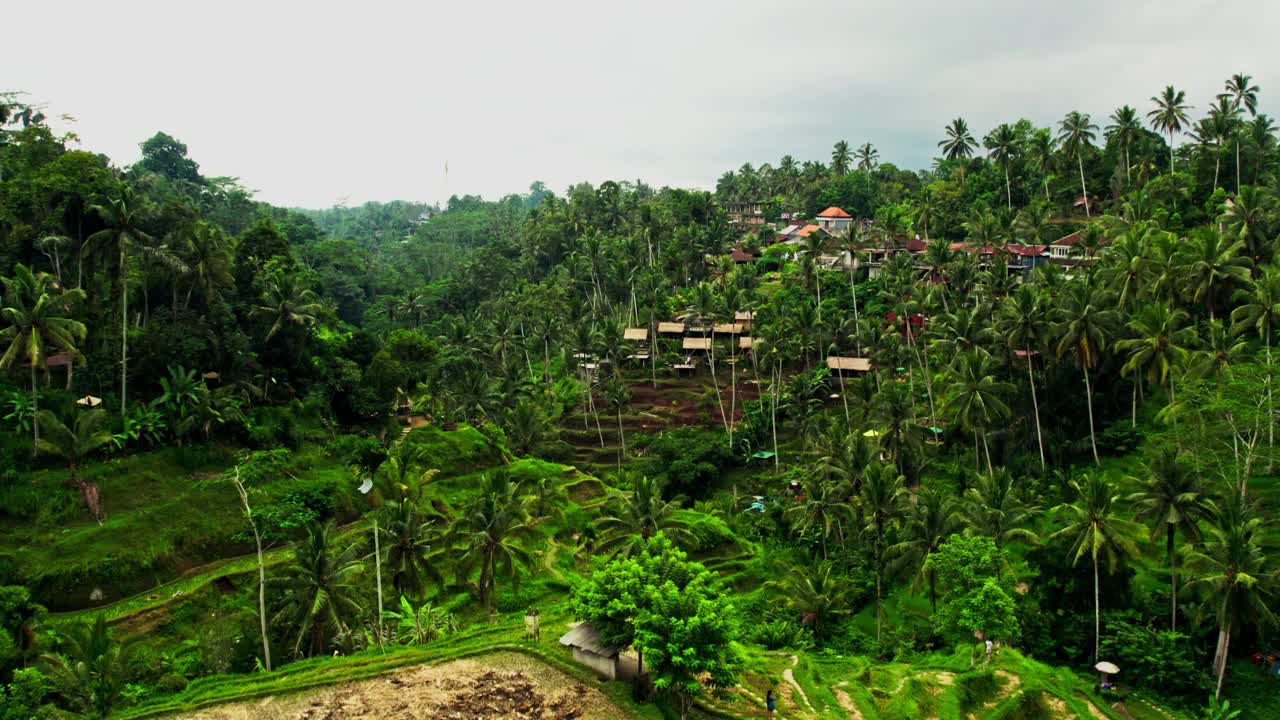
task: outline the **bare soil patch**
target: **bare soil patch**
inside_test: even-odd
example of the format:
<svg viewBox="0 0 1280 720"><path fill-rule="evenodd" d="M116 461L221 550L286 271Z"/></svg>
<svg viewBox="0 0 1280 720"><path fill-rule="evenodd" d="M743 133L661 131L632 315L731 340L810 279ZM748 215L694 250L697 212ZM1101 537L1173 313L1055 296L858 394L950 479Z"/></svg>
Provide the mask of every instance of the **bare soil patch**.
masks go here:
<svg viewBox="0 0 1280 720"><path fill-rule="evenodd" d="M281 697L272 697L214 707L178 717L184 720L380 720L387 717L411 720L479 720L483 718L512 718L520 720L568 720L627 717L602 692L520 653L496 653L437 665L414 666L389 675Z"/></svg>

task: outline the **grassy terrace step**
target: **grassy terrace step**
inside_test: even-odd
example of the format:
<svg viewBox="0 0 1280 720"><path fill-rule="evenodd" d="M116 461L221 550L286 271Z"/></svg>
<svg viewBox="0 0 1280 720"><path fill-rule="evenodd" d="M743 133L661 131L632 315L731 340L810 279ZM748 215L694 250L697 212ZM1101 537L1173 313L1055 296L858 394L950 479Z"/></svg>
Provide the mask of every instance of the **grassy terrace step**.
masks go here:
<svg viewBox="0 0 1280 720"><path fill-rule="evenodd" d="M568 618L543 618L548 633L538 642L523 640L523 616L511 616L492 626L478 626L427 646L373 649L351 656L314 658L293 663L268 674L214 676L194 681L181 693L156 699L121 712L115 717L131 720L164 716L224 703L297 692L324 686L376 677L406 666L424 663L439 663L502 651L511 651L526 654L586 684L598 687L633 720L657 720L663 716L655 706L636 706L629 700L630 686L621 682L600 683L590 671L570 660L568 651L556 644L557 630L564 627Z"/></svg>

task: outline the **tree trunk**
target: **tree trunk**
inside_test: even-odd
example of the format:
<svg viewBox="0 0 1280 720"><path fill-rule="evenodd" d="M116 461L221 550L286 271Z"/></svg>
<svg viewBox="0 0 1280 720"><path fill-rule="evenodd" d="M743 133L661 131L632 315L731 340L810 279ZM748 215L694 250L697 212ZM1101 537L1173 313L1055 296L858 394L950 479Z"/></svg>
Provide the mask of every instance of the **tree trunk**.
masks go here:
<svg viewBox="0 0 1280 720"><path fill-rule="evenodd" d="M127 323L128 317L127 294L127 270L124 251L121 250L120 260L121 312L121 417L126 416L127 404Z"/></svg>
<svg viewBox="0 0 1280 720"><path fill-rule="evenodd" d="M257 556L259 581L258 596L258 607L265 668L269 673L272 669L272 665L268 635L265 607L265 568L262 544L260 535L250 507L247 492L239 478L238 467L232 479L240 497L245 514L254 536Z"/></svg>
<svg viewBox="0 0 1280 720"><path fill-rule="evenodd" d="M928 574L929 594L931 606L931 615L936 615L936 572L931 569Z"/></svg>
<svg viewBox="0 0 1280 720"><path fill-rule="evenodd" d="M989 446L986 433L984 427L984 432L981 433L983 450L985 455L988 466L988 475L992 477L994 473L993 466L989 450Z"/></svg>
<svg viewBox="0 0 1280 720"><path fill-rule="evenodd" d="M1008 169L1007 162L1004 166L1004 171L1006 183L1007 205L1009 210L1012 211L1011 196L1011 189Z"/></svg>
<svg viewBox="0 0 1280 720"><path fill-rule="evenodd" d="M780 457L778 453L777 418L778 394L777 390L778 378L778 374L776 373L770 378L774 381L771 383L772 409L771 417L772 427L772 433L775 467L775 471L779 469L780 463ZM779 367L778 373L780 373L780 360Z"/></svg>
<svg viewBox="0 0 1280 720"><path fill-rule="evenodd" d="M1085 203L1086 213L1087 217L1091 217L1089 197L1087 193L1087 188L1083 171L1083 161L1081 152L1077 152L1077 156L1079 165L1079 170L1081 179L1083 196Z"/></svg>
<svg viewBox="0 0 1280 720"><path fill-rule="evenodd" d="M384 613L381 567L380 543L378 523L376 515L373 520L374 549L376 580L377 606L378 607L377 624L377 636L380 648L384 644L383 611Z"/></svg>
<svg viewBox="0 0 1280 720"><path fill-rule="evenodd" d="M1215 172L1213 186L1214 190L1218 188L1218 183L1220 171L1220 154L1219 150L1215 145Z"/></svg>
<svg viewBox="0 0 1280 720"><path fill-rule="evenodd" d="M1167 528L1166 547L1170 565L1171 581L1171 631L1176 631L1177 605L1177 575L1175 541L1175 531L1174 527L1171 523Z"/></svg>
<svg viewBox="0 0 1280 720"><path fill-rule="evenodd" d="M1222 654L1218 670L1218 674L1215 692L1215 699L1220 698L1221 691L1225 674L1225 670L1227 665L1231 633L1230 623L1228 622L1227 626L1224 631L1225 635L1225 640L1223 645Z"/></svg>
<svg viewBox="0 0 1280 720"><path fill-rule="evenodd" d="M31 451L33 459L36 455L39 441L38 398L38 390L35 358L29 355L30 367L32 410L32 421L33 443Z"/></svg>
<svg viewBox="0 0 1280 720"><path fill-rule="evenodd" d="M1239 195L1241 183L1240 178L1241 178L1240 161L1240 147L1239 138L1237 137L1235 141L1235 149L1237 189L1236 191Z"/></svg>
<svg viewBox="0 0 1280 720"><path fill-rule="evenodd" d="M625 437L622 419L622 413L621 406L619 406L617 413L620 446L618 456L618 466L620 472L621 470L622 461L626 452Z"/></svg>
<svg viewBox="0 0 1280 720"><path fill-rule="evenodd" d="M1039 412L1037 395L1032 368L1032 357L1028 349L1027 361L1029 382L1033 404L1033 408L1040 461L1043 471L1047 468L1046 464Z"/></svg>
<svg viewBox="0 0 1280 720"><path fill-rule="evenodd" d="M1094 582L1095 616L1095 643L1094 658L1096 664L1099 658L1100 636L1100 601L1099 580L1096 551L1090 555L1092 555Z"/></svg>
<svg viewBox="0 0 1280 720"><path fill-rule="evenodd" d="M1096 465L1100 466L1100 459L1098 454L1092 404L1092 394L1091 385L1088 368L1084 367L1084 375L1086 387L1088 416L1092 451Z"/></svg>
<svg viewBox="0 0 1280 720"><path fill-rule="evenodd" d="M1272 394L1272 363L1271 334L1269 326L1266 333L1266 347L1267 369L1266 381L1267 397L1268 437L1268 459L1267 474L1272 474L1274 467L1274 443L1275 415Z"/></svg>

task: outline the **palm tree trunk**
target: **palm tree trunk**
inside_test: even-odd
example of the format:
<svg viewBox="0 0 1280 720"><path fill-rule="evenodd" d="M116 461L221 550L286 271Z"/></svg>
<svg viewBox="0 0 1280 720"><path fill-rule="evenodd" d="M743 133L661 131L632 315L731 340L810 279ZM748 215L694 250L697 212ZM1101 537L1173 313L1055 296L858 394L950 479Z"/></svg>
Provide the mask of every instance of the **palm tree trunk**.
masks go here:
<svg viewBox="0 0 1280 720"><path fill-rule="evenodd" d="M375 570L378 613L377 618L377 637L380 648L383 644L383 592L382 587L380 543L377 517L375 515L373 522Z"/></svg>
<svg viewBox="0 0 1280 720"><path fill-rule="evenodd" d="M1037 395L1032 368L1032 357L1029 350L1027 357L1028 375L1032 398L1039 454L1042 470L1046 470L1046 464L1039 412Z"/></svg>
<svg viewBox="0 0 1280 720"><path fill-rule="evenodd" d="M1088 415L1092 451L1096 465L1100 466L1100 460L1097 449L1095 428L1092 403L1092 394L1091 385L1088 368L1084 367L1084 373L1086 388Z"/></svg>
<svg viewBox="0 0 1280 720"><path fill-rule="evenodd" d="M1079 165L1079 169L1082 186L1082 191L1085 203L1086 213L1087 217L1091 217L1089 197L1087 193L1087 188L1083 171L1083 166L1082 153L1077 151L1077 156Z"/></svg>
<svg viewBox="0 0 1280 720"><path fill-rule="evenodd" d="M983 448L988 467L988 475L991 476L994 472L988 444L987 435L984 427L984 431L981 435Z"/></svg>
<svg viewBox="0 0 1280 720"><path fill-rule="evenodd" d="M1274 468L1274 443L1275 415L1272 397L1272 357L1270 328L1268 327L1266 335L1266 347L1267 369L1266 381L1267 395L1268 439L1268 459L1267 474L1271 474Z"/></svg>
<svg viewBox="0 0 1280 720"><path fill-rule="evenodd" d="M850 252L849 274L850 278L850 285L854 318L854 331L855 349L859 356L862 355L861 350L859 333L858 331L860 323L856 290L855 273L855 257L854 252L851 247Z"/></svg>
<svg viewBox="0 0 1280 720"><path fill-rule="evenodd" d="M1004 172L1006 183L1007 205L1009 210L1012 211L1011 198L1011 189L1008 169L1007 162L1004 166Z"/></svg>
<svg viewBox="0 0 1280 720"><path fill-rule="evenodd" d="M1174 171L1175 156L1174 155L1173 132L1171 127L1168 132L1169 137L1170 159L1170 167L1169 171L1171 175Z"/></svg>
<svg viewBox="0 0 1280 720"><path fill-rule="evenodd" d="M928 571L929 594L931 606L931 615L936 615L936 571L931 569Z"/></svg>
<svg viewBox="0 0 1280 720"><path fill-rule="evenodd" d="M1137 398L1138 380L1135 375L1132 391L1131 408L1131 427L1136 428L1136 414Z"/></svg>
<svg viewBox="0 0 1280 720"><path fill-rule="evenodd" d="M617 411L617 415L620 446L618 456L618 469L621 470L622 460L626 452L625 437L622 419L622 410L620 405Z"/></svg>
<svg viewBox="0 0 1280 720"><path fill-rule="evenodd" d="M37 416L39 411L38 402L38 392L36 366L34 357L29 357L30 363L32 414L33 443L31 451L33 459L36 456L39 439L39 422Z"/></svg>
<svg viewBox="0 0 1280 720"><path fill-rule="evenodd" d="M1237 195L1240 191L1241 182L1240 157L1240 144L1238 136L1235 141L1236 176L1237 182Z"/></svg>
<svg viewBox="0 0 1280 720"><path fill-rule="evenodd" d="M1221 691L1227 663L1231 633L1230 621L1224 630L1224 640L1221 657L1218 669L1218 674L1215 692L1215 698L1220 698Z"/></svg>
<svg viewBox="0 0 1280 720"><path fill-rule="evenodd" d="M778 374L773 374L771 378L774 381L771 383L772 409L771 417L772 423L772 434L775 465L775 472L780 466L780 457L778 453L777 418L778 394L778 375L780 375L780 360L778 361Z"/></svg>
<svg viewBox="0 0 1280 720"><path fill-rule="evenodd" d="M1171 581L1171 631L1176 631L1177 605L1177 574L1175 544L1175 531L1174 527L1171 523L1167 528L1166 547L1170 565Z"/></svg>
<svg viewBox="0 0 1280 720"><path fill-rule="evenodd" d="M736 351L737 339L735 334L731 332L730 337L731 369L731 396L730 419L728 430L730 448L733 444L733 434L736 421L736 374L737 356ZM731 322L736 324L736 318L731 318Z"/></svg>
<svg viewBox="0 0 1280 720"><path fill-rule="evenodd" d="M1213 186L1214 190L1218 188L1218 182L1220 171L1220 154L1219 150L1215 145L1215 172Z"/></svg>
<svg viewBox="0 0 1280 720"><path fill-rule="evenodd" d="M1094 582L1095 616L1095 640L1094 659L1096 664L1099 658L1100 634L1100 601L1099 580L1096 550L1092 555Z"/></svg>
<svg viewBox="0 0 1280 720"><path fill-rule="evenodd" d="M712 379L718 406L722 421L726 429L726 433L730 435L730 445L731 443L731 432L728 419L725 414L722 397L719 389L718 380L715 363L715 341L714 324L713 322L711 336L710 347L708 351L708 355Z"/></svg>
<svg viewBox="0 0 1280 720"><path fill-rule="evenodd" d="M128 318L127 293L127 283L125 254L122 248L120 256L120 273L121 295L121 383L121 417L125 417L127 406L127 322Z"/></svg>

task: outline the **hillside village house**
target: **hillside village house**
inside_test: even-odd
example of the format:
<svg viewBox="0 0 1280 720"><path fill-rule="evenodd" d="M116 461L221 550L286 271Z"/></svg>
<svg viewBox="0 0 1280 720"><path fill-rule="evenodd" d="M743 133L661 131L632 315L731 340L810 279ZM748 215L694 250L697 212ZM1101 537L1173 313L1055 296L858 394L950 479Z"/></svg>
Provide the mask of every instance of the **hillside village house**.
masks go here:
<svg viewBox="0 0 1280 720"><path fill-rule="evenodd" d="M728 203L724 205L727 216L728 222L738 228L747 230L758 229L766 223L762 203L754 202L743 202L741 203Z"/></svg>
<svg viewBox="0 0 1280 720"><path fill-rule="evenodd" d="M853 221L852 216L839 207L831 206L819 213L815 221L817 225L832 236L839 236L847 234Z"/></svg>

